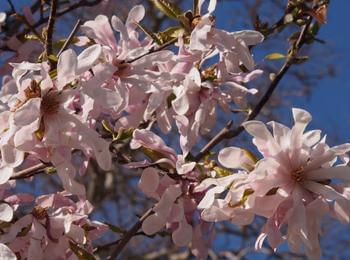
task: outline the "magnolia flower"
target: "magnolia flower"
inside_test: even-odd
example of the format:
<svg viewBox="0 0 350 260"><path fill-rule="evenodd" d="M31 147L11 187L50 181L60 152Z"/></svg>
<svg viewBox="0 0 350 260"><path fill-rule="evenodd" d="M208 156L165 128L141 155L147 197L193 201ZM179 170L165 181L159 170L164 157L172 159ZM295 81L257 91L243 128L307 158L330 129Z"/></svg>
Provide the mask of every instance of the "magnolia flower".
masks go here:
<svg viewBox="0 0 350 260"><path fill-rule="evenodd" d="M243 124L248 133L254 137L253 142L264 157L250 174L248 178L249 182L248 186L254 191L246 202L246 206L258 213L264 208L265 215L268 219L256 246L261 247L264 238L268 236L271 247L276 248L283 240L287 240L292 251L299 251L302 243L304 245L308 256L315 259L320 257L321 253L318 237L320 230L320 220L323 214L328 213L341 220L349 223L350 217L350 197L347 191L350 178L350 168L346 165L348 159L345 153L350 150L350 144L345 144L333 147L329 147L325 142L325 137L321 139L321 134L319 130L312 130L304 133L306 126L311 120L311 116L306 110L293 108L293 115L295 124L291 129L281 124L274 122L269 123L273 129L273 135L261 121L249 121ZM261 197L267 197L276 203L266 205L258 202ZM288 227L286 236L282 236L281 228L286 223ZM335 165L340 156L346 163ZM343 188L339 185L339 181L345 181Z"/></svg>
<svg viewBox="0 0 350 260"><path fill-rule="evenodd" d="M240 225L245 225L250 224L253 220L255 215L253 211L247 208L244 202L251 193L251 192L247 187L248 171L254 167L255 159L248 153L244 150L237 147L230 147L220 150L218 157L218 161L227 168L240 169L237 173L226 173L228 176L213 178L207 178L194 188L196 192L205 192L204 197L198 205L198 209L202 209L201 216L203 220L214 222L229 220L235 224Z"/></svg>

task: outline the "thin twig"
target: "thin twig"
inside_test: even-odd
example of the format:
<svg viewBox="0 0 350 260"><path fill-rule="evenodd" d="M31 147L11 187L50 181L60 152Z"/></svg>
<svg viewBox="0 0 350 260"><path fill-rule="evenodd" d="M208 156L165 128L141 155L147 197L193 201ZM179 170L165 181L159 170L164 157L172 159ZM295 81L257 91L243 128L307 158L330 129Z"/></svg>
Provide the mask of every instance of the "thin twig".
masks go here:
<svg viewBox="0 0 350 260"><path fill-rule="evenodd" d="M18 14L17 13L15 14L17 18L23 22L27 26L29 31L27 32L31 31L41 42L44 42L44 40L42 36L36 31L35 26L32 25L27 19L24 15Z"/></svg>
<svg viewBox="0 0 350 260"><path fill-rule="evenodd" d="M96 5L103 1L101 0L88 1L86 0L82 0L72 5L71 5L56 13L56 18L61 16L72 11L81 7L91 7ZM49 18L47 17L43 17L38 20L35 24L19 33L16 33L19 29L20 24L14 23L15 27L12 31L14 32L10 34L8 34L8 37L16 35L17 38L21 38L24 35L33 30L33 28L36 28L48 22ZM37 1L31 8L32 13L36 12L40 7L40 1ZM0 50L8 51L12 51L6 45L6 41L0 45ZM41 36L38 37L41 38Z"/></svg>
<svg viewBox="0 0 350 260"><path fill-rule="evenodd" d="M144 220L153 213L153 209L149 209L149 210L145 212L135 224L124 234L117 244L111 255L109 259L116 259L120 253L133 236L135 236L135 235L141 227Z"/></svg>
<svg viewBox="0 0 350 260"><path fill-rule="evenodd" d="M131 63L136 61L146 56L155 52L157 52L164 49L168 47L174 43L179 39L177 38L173 38L173 39L163 44L158 47L150 49L148 52L141 55L131 60L127 60L123 62L125 63Z"/></svg>
<svg viewBox="0 0 350 260"><path fill-rule="evenodd" d="M48 165L43 163L38 163L40 164L35 165L20 171L15 173L10 179L11 180L15 180L28 178L33 176L37 174L42 172Z"/></svg>
<svg viewBox="0 0 350 260"><path fill-rule="evenodd" d="M79 18L75 25L73 29L68 37L62 47L57 55L59 57L62 53L71 43L75 35L79 29L81 24L81 20Z"/></svg>
<svg viewBox="0 0 350 260"><path fill-rule="evenodd" d="M39 8L40 14L40 19L43 19L44 17L44 3L46 3L42 0L38 0L40 1L40 10Z"/></svg>
<svg viewBox="0 0 350 260"><path fill-rule="evenodd" d="M262 109L270 99L274 91L286 73L292 65L300 48L301 48L304 42L306 36L307 30L311 22L311 17L306 18L306 24L302 27L301 31L297 40L290 50L294 53L288 57L283 65L275 77L271 82L267 90L260 100L257 104L252 111L243 122L255 119ZM195 161L199 161L213 148L218 144L225 139L233 138L239 135L244 129L241 123L237 128L231 129L232 122L230 121L225 127L220 130L220 132L215 135L200 151L194 158Z"/></svg>
<svg viewBox="0 0 350 260"><path fill-rule="evenodd" d="M52 41L54 31L54 27L56 18L57 8L57 0L51 0L51 6L49 18L47 28L45 40L45 50L46 56L51 66L53 65L51 59L49 59L49 56L54 53L53 52Z"/></svg>
<svg viewBox="0 0 350 260"><path fill-rule="evenodd" d="M12 13L16 13L16 10L14 5L11 0L7 0L7 1L10 6Z"/></svg>

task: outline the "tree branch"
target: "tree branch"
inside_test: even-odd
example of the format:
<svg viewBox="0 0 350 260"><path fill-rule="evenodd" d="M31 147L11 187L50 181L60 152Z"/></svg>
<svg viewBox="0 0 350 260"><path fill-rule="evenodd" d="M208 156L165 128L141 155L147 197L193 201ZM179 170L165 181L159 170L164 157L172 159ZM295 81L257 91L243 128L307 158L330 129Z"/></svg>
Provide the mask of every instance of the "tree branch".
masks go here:
<svg viewBox="0 0 350 260"><path fill-rule="evenodd" d="M144 220L153 213L153 209L150 209L144 213L140 218L122 237L119 241L112 253L109 259L116 259L123 249L133 236L135 236L138 231L141 227Z"/></svg>
<svg viewBox="0 0 350 260"><path fill-rule="evenodd" d="M79 30L81 24L81 20L79 18L75 25L73 29L70 34L66 40L64 44L57 55L57 57L59 57L65 49L69 46L78 30Z"/></svg>
<svg viewBox="0 0 350 260"><path fill-rule="evenodd" d="M45 50L46 56L52 68L53 66L51 59L49 59L49 57L52 53L53 55L52 41L54 29L55 22L56 18L57 8L57 0L51 0L51 6L49 18L47 28L45 40Z"/></svg>
<svg viewBox="0 0 350 260"><path fill-rule="evenodd" d="M174 43L177 42L178 38L174 38L169 41L157 47L150 49L148 52L141 55L131 60L125 60L124 63L131 63L136 61L152 53L157 52L164 49L168 47Z"/></svg>
<svg viewBox="0 0 350 260"><path fill-rule="evenodd" d="M48 165L43 163L38 163L40 164L35 165L20 171L15 173L16 174L11 177L10 176L10 180L15 180L28 178L40 173L47 167L48 167Z"/></svg>

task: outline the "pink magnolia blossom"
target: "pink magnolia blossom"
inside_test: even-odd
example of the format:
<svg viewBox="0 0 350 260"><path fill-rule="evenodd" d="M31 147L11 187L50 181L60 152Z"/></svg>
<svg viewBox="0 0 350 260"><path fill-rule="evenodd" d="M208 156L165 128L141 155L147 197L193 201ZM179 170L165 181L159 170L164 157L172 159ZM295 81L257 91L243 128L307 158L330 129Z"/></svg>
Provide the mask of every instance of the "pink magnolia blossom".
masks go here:
<svg viewBox="0 0 350 260"><path fill-rule="evenodd" d="M219 161L227 168L242 168L251 171L239 180L240 173L217 179L207 179L196 189L206 188L213 184L215 188L209 189L199 207L204 208L203 215L212 221L232 218L238 214L233 211L239 208L243 208L245 217L249 214L256 214L266 217L267 221L256 243L257 248L261 248L264 240L267 236L270 244L274 249L286 239L292 251L299 252L302 244L308 256L317 259L321 254L321 249L318 241L321 227L320 222L323 216L327 213L344 222L349 222L350 214L350 204L348 186L350 168L346 165L348 158L345 153L350 150L350 144L345 144L333 147L327 145L319 130L313 130L304 132L307 125L311 120L311 115L303 109L293 109L293 115L295 124L291 129L281 124L274 122L269 123L273 129L273 135L261 121L248 121L243 124L248 133L254 136L253 142L264 157L256 163L241 149L232 147L223 149L219 155ZM215 198L215 194L221 194L228 186L229 192L224 199ZM281 229L286 225L287 233L283 236ZM232 205L232 198L236 199L240 203ZM338 158L342 159L343 163L336 165ZM346 181L340 185L339 181Z"/></svg>
<svg viewBox="0 0 350 260"><path fill-rule="evenodd" d="M68 198L60 194L52 194L38 197L36 200L36 205L31 214L22 217L9 227L4 230L5 231L0 237L0 241L8 246L11 250L22 258L33 259L66 259L74 255L69 245L73 243L84 249L88 252L92 253L91 241L106 231L106 226L98 222L88 220L88 215L92 210L91 204L87 201L81 201L75 202Z"/></svg>

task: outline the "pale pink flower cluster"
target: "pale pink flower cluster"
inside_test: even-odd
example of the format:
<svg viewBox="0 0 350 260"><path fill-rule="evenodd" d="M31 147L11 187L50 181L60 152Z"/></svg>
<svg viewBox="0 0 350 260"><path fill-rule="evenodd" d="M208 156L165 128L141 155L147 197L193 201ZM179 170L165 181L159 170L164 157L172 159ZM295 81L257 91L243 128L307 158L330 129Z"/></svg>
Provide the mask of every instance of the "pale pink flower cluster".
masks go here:
<svg viewBox="0 0 350 260"><path fill-rule="evenodd" d="M84 249L87 253L93 253L92 240L100 236L108 227L100 222L88 220L88 215L93 210L91 205L87 200L75 202L60 193L47 195L39 196L35 202L35 206L30 214L24 216L14 222L11 226L3 228L3 232L0 238L0 243L6 244L20 259L71 259L74 255L72 248L76 247Z"/></svg>
<svg viewBox="0 0 350 260"><path fill-rule="evenodd" d="M140 38L136 23L140 23L145 14L144 6L136 6L131 9L125 23L115 16L110 20L102 14L80 26L84 35L79 37L79 46L85 49L79 54L69 48L58 57L57 66L53 71L47 62L35 63L25 61L28 57L21 53L20 49L26 50L25 54L31 55L37 46L31 41L18 46L18 57L11 58L12 74L4 77L0 95L0 185L7 185L18 170L42 162L54 166L67 194L76 195L81 201L77 204L60 194L43 196L36 199L37 206L32 213L14 221L13 212L20 202L20 198L1 204L2 219L8 223L13 222L0 237L4 254L8 254L8 247L23 258L38 259L53 251L64 253L68 258L71 253L68 241L73 239L78 244L86 244L86 238L82 229L91 208L85 198L85 187L75 180L76 173L84 174L90 158L94 158L103 170L112 170L112 155L109 150L109 142L101 137L96 130L101 128L102 119L116 131L135 128L131 148L146 147L161 154L159 160L146 163L132 163L128 166L138 167L153 166L145 169L140 181L140 189L157 201L153 214L143 224L144 233L153 234L166 227L173 231L173 241L180 247L192 243L192 250L200 258L206 255L213 226L200 220L197 204L203 193L194 194L193 189L198 182L199 172L195 167L196 163L184 160L201 135L207 133L214 127L218 107L229 113L232 102L239 106L245 106L245 95L257 93L255 89L248 89L244 85L262 72L255 68L249 47L262 41L264 36L254 31L245 31L230 33L215 28L212 14L217 2L211 0L206 14L197 19L190 35L180 34L177 45L179 51L164 50L154 51L157 47L150 37ZM163 132L168 133L175 124L180 134L180 143L182 154L178 155L150 130L137 129L141 123L148 123L155 121ZM83 155L80 166L76 168L72 154L73 150L80 150ZM34 21L31 12L25 12L29 22ZM219 60L216 66L208 66L212 60ZM200 1L199 8L203 5L204 1ZM191 42L186 44L185 37Z"/></svg>
<svg viewBox="0 0 350 260"><path fill-rule="evenodd" d="M213 221L230 220L234 223L241 225L248 224L253 221L255 215L266 217L266 222L256 243L256 248L261 248L266 237L272 248L276 249L283 241L287 241L290 248L293 252L300 252L303 246L307 255L314 260L321 257L321 249L319 243L319 236L321 232L321 219L327 214L345 223L350 223L350 198L349 193L350 167L346 164L350 161L346 153L350 150L350 143L329 148L325 141L325 137L321 138L321 130L313 130L304 132L307 125L311 120L311 115L304 110L293 108L293 114L295 125L291 128L276 122L267 123L273 128L273 133L270 132L265 124L259 121L249 121L244 123L245 130L254 137L253 142L263 156L261 160L256 162L254 157L245 150L235 147L228 147L220 151L218 159L224 167L242 170L221 178L207 178L195 189L199 192L209 188L198 207L203 209L202 216L203 220Z"/></svg>
<svg viewBox="0 0 350 260"><path fill-rule="evenodd" d="M230 103L235 102L239 105L244 105L244 96L248 93L254 94L256 90L246 88L242 84L248 82L262 72L254 69L254 64L248 47L262 41L262 35L254 31L243 31L235 33L229 33L214 28L211 14L215 8L216 1L210 1L208 13L202 16L190 36L190 44L185 44L181 36L178 42L179 50L177 55L171 50L151 51L157 45L149 38L140 39L135 23L142 21L145 14L144 6L135 6L130 12L124 24L117 16L112 17L111 26L106 16L98 15L95 20L85 22L81 29L86 35L80 37L80 45L86 47L78 56L71 48L63 52L58 58L56 70L50 72L50 68L47 63L33 63L27 62L13 63L12 77L5 76L0 96L2 104L0 138L1 160L0 169L3 173L0 180L4 184L13 174L15 168L23 164L25 157L29 154L33 158L53 165L61 179L64 189L81 197L85 195L85 188L74 180L77 172L72 162L71 151L77 149L84 153L84 162L81 166L80 173L84 172L89 158L94 157L102 169L107 170L111 169L111 155L108 142L100 137L95 130L102 118L110 125L114 124L116 132L123 128L137 128L141 123L155 120L162 131L169 132L176 122L180 135L180 143L184 159L196 142L200 134L209 132L215 123L217 106L230 112ZM205 61L218 55L220 61L215 67L205 67ZM242 72L241 65L251 72ZM114 36L115 32L119 33L118 39Z"/></svg>
<svg viewBox="0 0 350 260"><path fill-rule="evenodd" d="M191 244L192 253L199 259L206 259L213 234L213 226L201 220L197 205L203 194L194 192L194 188L198 183L200 172L195 168L196 162L184 162L182 155L177 155L173 149L165 145L164 141L159 136L148 130L144 129L134 131L131 148L136 149L143 147L162 157L154 162L145 161L129 164L129 167L145 167L142 173L139 183L139 188L144 192L146 196L156 201L152 214L142 223L142 230L148 235L153 235L160 231L165 227L172 232L172 240L178 246L188 246Z"/></svg>
<svg viewBox="0 0 350 260"><path fill-rule="evenodd" d="M71 259L79 248L93 254L92 240L107 230L106 225L87 219L93 208L86 199L85 187L75 180L76 174L84 174L90 159L94 158L102 170L113 170L110 143L114 134L126 130L133 130L130 148L146 155L148 159L128 163L127 168L142 168L139 186L146 196L154 200L153 212L143 221L142 228L145 234L152 236L164 228L171 232L173 242L178 246L191 246L192 253L200 259L205 259L214 233L212 222L228 220L239 225L249 225L257 215L267 219L256 244L260 249L266 236L273 249L286 240L292 251L298 252L303 246L309 257L320 258L319 235L321 231L320 221L326 213L344 222L350 222L349 160L346 154L350 149L350 144L333 147L327 145L319 130L304 132L312 116L302 109L293 109L295 125L291 129L274 121L268 124L274 129L272 134L261 121L249 121L244 123L245 130L254 137L253 142L264 157L259 160L249 151L235 147L226 147L219 152L218 160L224 168L235 169L235 173L190 160L192 150L201 136L210 132L215 125L218 111L230 112L233 107L248 108L245 96L254 94L258 91L245 85L263 72L256 67L249 47L264 41L261 33L250 30L229 32L215 28L213 14L217 0L210 0L207 12L191 21L190 28L179 33L175 50L159 49L150 37L141 37L137 25L145 16L144 6L136 6L130 10L125 23L115 16L110 20L104 14L82 24L78 45L84 49L78 54L72 49L65 50L58 58L54 69L47 62L35 63L25 61L20 49L26 50L27 54L34 52L36 46L18 46L18 59L11 59L12 74L4 76L0 97L0 220L6 224L0 236L0 258L15 259L15 254L23 259ZM64 192L32 198L29 194L11 195L8 190L16 185L13 178L19 170L37 163L44 163L54 167L62 183ZM154 124L166 135L176 125L179 136L180 154L166 144L160 136L151 131ZM13 213L22 203L36 201L31 213L15 218ZM72 154L76 150L81 151L82 157L78 168ZM107 126L111 137L103 138L100 133ZM203 0L197 6L203 10Z"/></svg>

